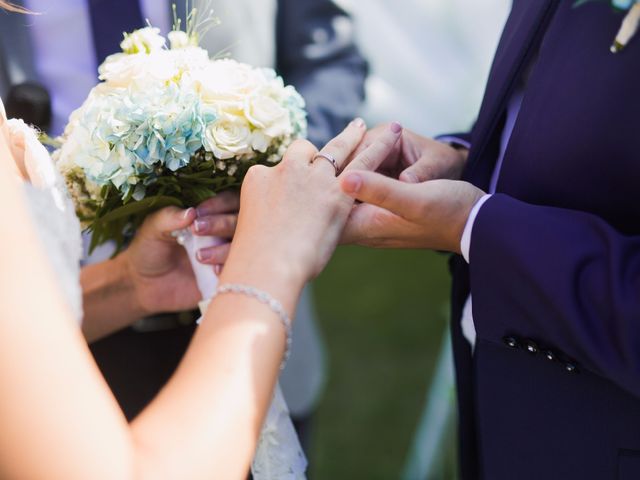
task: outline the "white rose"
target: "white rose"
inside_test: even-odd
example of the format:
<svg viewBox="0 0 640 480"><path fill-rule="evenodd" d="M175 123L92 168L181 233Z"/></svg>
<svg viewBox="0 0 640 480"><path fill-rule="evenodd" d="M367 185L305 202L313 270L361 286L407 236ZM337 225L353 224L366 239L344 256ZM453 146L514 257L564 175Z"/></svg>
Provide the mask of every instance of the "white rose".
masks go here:
<svg viewBox="0 0 640 480"><path fill-rule="evenodd" d="M249 123L244 118L234 115L224 115L208 126L205 132L204 145L205 149L211 152L219 159L223 160L232 158L240 155L252 153L252 137L253 137Z"/></svg>
<svg viewBox="0 0 640 480"><path fill-rule="evenodd" d="M108 82L108 88L125 88L136 85L139 89L145 89L155 84L163 84L179 76L180 71L169 51L161 50L148 55L133 55L117 54L108 57L99 69L99 79Z"/></svg>
<svg viewBox="0 0 640 480"><path fill-rule="evenodd" d="M247 119L256 127L262 130L265 135L274 138L286 135L290 135L293 131L288 110L286 109L275 100L267 95L257 94L247 98L245 102L244 113Z"/></svg>
<svg viewBox="0 0 640 480"><path fill-rule="evenodd" d="M222 110L236 113L243 111L245 98L262 86L263 80L256 70L246 64L242 64L233 60L226 59L222 60L211 61L206 68L194 74L194 78L198 84L201 97L203 102L218 105Z"/></svg>
<svg viewBox="0 0 640 480"><path fill-rule="evenodd" d="M271 144L272 138L266 135L260 130L254 130L252 138L252 145L253 149L259 152L264 153L267 151Z"/></svg>
<svg viewBox="0 0 640 480"><path fill-rule="evenodd" d="M144 27L146 28L139 29L129 34L125 34L125 38L120 45L124 53L128 54L149 53L160 50L165 46L165 39L160 34L160 29L152 27Z"/></svg>
<svg viewBox="0 0 640 480"><path fill-rule="evenodd" d="M210 61L208 52L202 48L188 45L186 47L175 50L171 50L164 52L180 73L181 77L186 76L184 75L191 77L194 73L204 69L209 65Z"/></svg>

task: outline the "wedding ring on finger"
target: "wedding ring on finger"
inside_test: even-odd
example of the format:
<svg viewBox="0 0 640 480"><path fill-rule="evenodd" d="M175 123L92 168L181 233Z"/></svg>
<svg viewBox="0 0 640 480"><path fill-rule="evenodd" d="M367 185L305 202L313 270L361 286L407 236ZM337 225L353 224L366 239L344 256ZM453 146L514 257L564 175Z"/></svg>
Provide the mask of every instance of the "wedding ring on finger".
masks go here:
<svg viewBox="0 0 640 480"><path fill-rule="evenodd" d="M339 166L337 160L331 155L327 153L319 152L319 153L315 155L311 161L311 165L312 164L318 159L323 159L331 163L335 170L335 176L337 177L339 174Z"/></svg>

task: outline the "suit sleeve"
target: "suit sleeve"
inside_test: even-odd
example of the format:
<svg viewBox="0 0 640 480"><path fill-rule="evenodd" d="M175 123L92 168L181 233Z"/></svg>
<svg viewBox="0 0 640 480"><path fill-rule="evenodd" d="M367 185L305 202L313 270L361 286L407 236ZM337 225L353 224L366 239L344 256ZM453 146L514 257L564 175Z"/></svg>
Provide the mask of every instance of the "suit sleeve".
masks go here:
<svg viewBox="0 0 640 480"><path fill-rule="evenodd" d="M368 70L367 63L354 43L354 30L351 18L331 0L280 0L278 5L277 26L277 68L286 81L295 86L306 100L309 124L309 140L320 148L332 138L357 115L364 99L364 85Z"/></svg>
<svg viewBox="0 0 640 480"><path fill-rule="evenodd" d="M640 398L640 236L625 236L597 216L577 211L531 205L502 194L491 196L480 210L473 226L470 263L474 321L480 340L500 342L505 335L536 340L541 348L549 348L578 363L578 370L584 368L610 380Z"/></svg>

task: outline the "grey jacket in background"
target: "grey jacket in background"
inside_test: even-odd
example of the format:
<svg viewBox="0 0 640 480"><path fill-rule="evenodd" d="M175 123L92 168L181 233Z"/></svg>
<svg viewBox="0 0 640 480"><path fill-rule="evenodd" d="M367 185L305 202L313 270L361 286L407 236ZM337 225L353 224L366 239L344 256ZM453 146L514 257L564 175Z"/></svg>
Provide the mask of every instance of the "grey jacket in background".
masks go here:
<svg viewBox="0 0 640 480"><path fill-rule="evenodd" d="M364 100L364 86L368 71L368 65L355 44L353 20L331 0L279 0L278 5L276 43L277 47L276 68L286 81L296 87L306 100L309 117L309 140L320 148L346 126L359 112Z"/></svg>

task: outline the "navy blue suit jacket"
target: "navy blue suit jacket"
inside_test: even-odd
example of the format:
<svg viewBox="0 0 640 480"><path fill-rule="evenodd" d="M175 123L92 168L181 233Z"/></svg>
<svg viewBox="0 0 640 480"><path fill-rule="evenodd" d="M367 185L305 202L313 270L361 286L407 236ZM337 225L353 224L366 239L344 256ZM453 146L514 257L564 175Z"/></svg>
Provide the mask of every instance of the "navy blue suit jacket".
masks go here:
<svg viewBox="0 0 640 480"><path fill-rule="evenodd" d="M498 47L481 110L471 136L472 145L465 178L486 189L496 159L508 99L530 66L523 105L505 155L496 194L482 207L473 229L469 267L459 257L453 260L454 281L452 326L458 385L463 479L564 479L640 480L640 148L640 35L620 55L608 52L624 15L613 11L608 2L594 2L573 9L574 0L516 0ZM458 321L469 288L473 296L473 311L478 337L474 353L463 338Z"/></svg>

